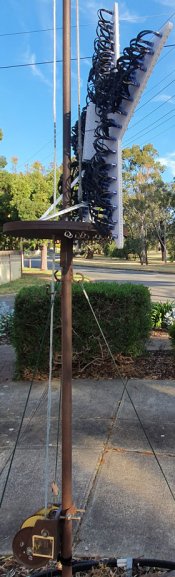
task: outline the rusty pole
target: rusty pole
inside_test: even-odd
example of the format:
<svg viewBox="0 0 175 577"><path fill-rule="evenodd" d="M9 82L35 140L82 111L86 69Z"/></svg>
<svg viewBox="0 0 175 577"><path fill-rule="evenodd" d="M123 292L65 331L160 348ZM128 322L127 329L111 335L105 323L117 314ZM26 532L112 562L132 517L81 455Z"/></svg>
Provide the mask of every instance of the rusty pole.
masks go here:
<svg viewBox="0 0 175 577"><path fill-rule="evenodd" d="M62 508L64 515L68 512L72 505L72 284L72 266L73 244L72 239L64 237L61 242L62 291L61 296L62 341ZM63 208L67 208L70 204L71 187L70 174L71 146L71 70L70 66L71 58L71 4L70 0L63 0ZM64 519L63 524L62 546L63 570L63 577L72 577L71 559L72 555L72 521Z"/></svg>

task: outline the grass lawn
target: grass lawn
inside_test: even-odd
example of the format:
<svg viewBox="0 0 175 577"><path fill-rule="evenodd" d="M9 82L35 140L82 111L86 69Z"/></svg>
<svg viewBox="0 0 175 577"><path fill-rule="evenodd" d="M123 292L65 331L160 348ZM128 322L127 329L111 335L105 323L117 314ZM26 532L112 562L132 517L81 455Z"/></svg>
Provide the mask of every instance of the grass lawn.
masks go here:
<svg viewBox="0 0 175 577"><path fill-rule="evenodd" d="M75 265L97 267L128 270L145 271L167 273L175 273L175 263L167 262L166 264L161 261L161 254L153 251L148 254L148 260L149 264L141 266L139 259L128 261L115 258L111 258L102 256L96 256L92 259L85 259L76 256L73 261Z"/></svg>
<svg viewBox="0 0 175 577"><path fill-rule="evenodd" d="M51 278L51 273L40 273L41 272L35 269L31 269L32 273L30 271L26 273L26 272L23 273L21 278L11 282L1 285L0 286L0 295L10 294L14 294L18 292L21 288L28 286L36 285L40 285L45 283L49 283ZM33 270L35 270L35 272L33 272Z"/></svg>

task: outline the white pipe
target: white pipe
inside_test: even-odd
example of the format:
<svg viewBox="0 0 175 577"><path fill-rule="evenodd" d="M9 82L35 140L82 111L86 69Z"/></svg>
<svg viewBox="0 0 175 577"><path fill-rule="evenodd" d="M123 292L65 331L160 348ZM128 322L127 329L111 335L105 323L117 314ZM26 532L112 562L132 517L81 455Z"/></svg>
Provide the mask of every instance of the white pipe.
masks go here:
<svg viewBox="0 0 175 577"><path fill-rule="evenodd" d="M120 44L119 25L119 11L118 4L119 3L115 2L114 7L114 38L115 40L114 45L115 61L115 65L120 55Z"/></svg>
<svg viewBox="0 0 175 577"><path fill-rule="evenodd" d="M82 180L81 176L82 172L82 144L81 123L81 94L80 89L81 83L80 62L80 36L79 15L79 0L76 0L76 29L77 51L77 79L78 101L78 149L79 169L79 173L80 177L79 181L78 198L80 202L82 199Z"/></svg>

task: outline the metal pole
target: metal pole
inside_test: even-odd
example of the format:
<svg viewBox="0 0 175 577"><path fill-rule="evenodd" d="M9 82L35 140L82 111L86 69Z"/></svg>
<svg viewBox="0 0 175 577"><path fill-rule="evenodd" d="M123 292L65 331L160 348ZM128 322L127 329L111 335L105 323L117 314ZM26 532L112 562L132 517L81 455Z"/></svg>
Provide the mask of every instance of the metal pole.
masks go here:
<svg viewBox="0 0 175 577"><path fill-rule="evenodd" d="M68 513L72 505L72 289L71 285L72 279L72 265L73 243L71 238L64 237L61 242L62 291L61 298L62 340L62 509L64 514ZM71 47L71 5L70 0L63 0L63 208L67 208L70 206L71 188L70 170L71 148L71 82L70 55ZM63 568L63 577L72 577L72 566L64 563L71 563L72 553L72 521L68 520L63 520L62 550Z"/></svg>
<svg viewBox="0 0 175 577"><path fill-rule="evenodd" d="M57 194L56 187L56 173L57 165L56 167L57 159L57 128L56 107L56 92L57 88L56 77L56 48L57 44L56 31L57 33L56 24L56 0L53 0L53 28L54 40L53 61L53 110L54 132L54 165L53 169L54 173L53 197L53 202L56 203Z"/></svg>

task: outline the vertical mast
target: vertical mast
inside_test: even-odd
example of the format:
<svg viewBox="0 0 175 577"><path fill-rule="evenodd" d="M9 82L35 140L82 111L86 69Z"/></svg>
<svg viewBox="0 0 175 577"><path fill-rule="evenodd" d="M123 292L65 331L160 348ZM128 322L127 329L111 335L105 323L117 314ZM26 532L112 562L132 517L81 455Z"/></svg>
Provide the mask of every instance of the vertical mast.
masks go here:
<svg viewBox="0 0 175 577"><path fill-rule="evenodd" d="M56 203L56 163L57 161L56 156L57 152L56 148L57 144L56 139L56 88L57 90L56 83L56 0L53 0L53 18L54 38L53 59L53 111L54 131L54 168L53 166L54 174L53 197L53 202Z"/></svg>
<svg viewBox="0 0 175 577"><path fill-rule="evenodd" d="M61 242L62 291L61 296L62 343L62 508L64 515L68 514L72 504L72 289L71 285L72 279L72 255L73 243L71 239L64 236ZM70 205L71 191L70 170L71 148L71 70L70 65L71 59L71 4L70 0L63 0L63 208L68 208ZM72 573L71 561L72 555L72 521L65 519L63 523L62 555L63 563L63 577L71 577Z"/></svg>
<svg viewBox="0 0 175 577"><path fill-rule="evenodd" d="M122 190L122 148L121 144L120 131L119 132L116 144L117 151L115 160L116 164L116 170L114 171L117 177L117 207L113 213L113 220L117 220L116 224L117 242L118 249L123 247L123 213ZM119 19L119 9L118 4L119 3L115 2L114 7L114 19L113 23L114 39L114 64L115 66L120 55L120 42ZM111 129L111 133L113 132Z"/></svg>

